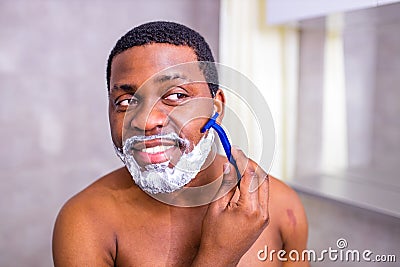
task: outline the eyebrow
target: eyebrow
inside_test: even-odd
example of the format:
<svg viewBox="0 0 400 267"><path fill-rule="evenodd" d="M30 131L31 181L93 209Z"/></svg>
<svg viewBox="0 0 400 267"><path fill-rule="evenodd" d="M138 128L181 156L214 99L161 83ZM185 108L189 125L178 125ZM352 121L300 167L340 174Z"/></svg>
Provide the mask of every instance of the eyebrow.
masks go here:
<svg viewBox="0 0 400 267"><path fill-rule="evenodd" d="M161 76L155 78L154 81L157 83L162 83L164 82L178 79L187 80L187 76L181 73L172 73L174 74L170 74L160 75ZM122 90L128 93L135 93L137 90L138 88L139 87L133 84L116 84L111 88L110 92L111 94L111 91L115 91Z"/></svg>
<svg viewBox="0 0 400 267"><path fill-rule="evenodd" d="M112 88L112 90L122 90L128 93L133 93L137 90L137 86L136 85L128 84L115 84Z"/></svg>
<svg viewBox="0 0 400 267"><path fill-rule="evenodd" d="M158 77L155 78L155 82L160 83L162 83L168 81L177 79L188 80L186 75L185 75L181 73L176 73L172 74L168 74L162 75Z"/></svg>

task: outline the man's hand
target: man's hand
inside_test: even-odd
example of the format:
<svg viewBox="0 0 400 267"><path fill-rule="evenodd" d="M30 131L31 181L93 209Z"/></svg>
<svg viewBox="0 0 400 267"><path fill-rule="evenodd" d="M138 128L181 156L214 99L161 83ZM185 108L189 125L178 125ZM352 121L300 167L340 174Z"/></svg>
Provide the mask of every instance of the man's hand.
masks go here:
<svg viewBox="0 0 400 267"><path fill-rule="evenodd" d="M203 221L201 242L199 251L193 263L194 266L216 266L217 263L223 266L237 265L242 256L246 253L267 226L269 221L268 206L269 190L269 183L267 174L253 161L247 158L244 153L240 150L232 148L232 154L236 161L242 177L240 185L239 196L237 202L232 202L236 189L237 178L234 166L229 163L224 164L224 172L222 184L217 194L216 199L209 207L206 215Z"/></svg>

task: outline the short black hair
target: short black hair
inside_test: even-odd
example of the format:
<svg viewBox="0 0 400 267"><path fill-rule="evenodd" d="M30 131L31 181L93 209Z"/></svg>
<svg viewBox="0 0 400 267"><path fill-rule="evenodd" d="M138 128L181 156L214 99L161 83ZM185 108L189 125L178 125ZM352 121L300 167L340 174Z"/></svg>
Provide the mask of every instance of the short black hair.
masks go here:
<svg viewBox="0 0 400 267"><path fill-rule="evenodd" d="M113 59L115 56L133 47L156 43L165 43L180 46L187 46L193 49L198 61L211 62L211 63L199 64L202 70L211 92L212 97L214 97L218 88L218 76L216 68L214 64L215 61L209 46L203 37L196 31L183 25L174 22L160 21L153 21L138 26L129 31L117 41L108 58L106 74L107 84L108 91L110 88L111 67Z"/></svg>

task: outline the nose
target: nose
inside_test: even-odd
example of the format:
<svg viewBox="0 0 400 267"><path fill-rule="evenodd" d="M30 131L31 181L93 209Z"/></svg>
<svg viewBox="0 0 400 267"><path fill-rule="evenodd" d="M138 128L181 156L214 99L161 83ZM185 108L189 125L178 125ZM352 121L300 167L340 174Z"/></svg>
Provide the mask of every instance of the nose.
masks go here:
<svg viewBox="0 0 400 267"><path fill-rule="evenodd" d="M125 121L128 117L130 129L134 131L141 135L152 135L161 133L162 128L166 125L168 117L167 111L161 107L162 105L159 100L155 103L144 103L131 112L131 114L126 116Z"/></svg>

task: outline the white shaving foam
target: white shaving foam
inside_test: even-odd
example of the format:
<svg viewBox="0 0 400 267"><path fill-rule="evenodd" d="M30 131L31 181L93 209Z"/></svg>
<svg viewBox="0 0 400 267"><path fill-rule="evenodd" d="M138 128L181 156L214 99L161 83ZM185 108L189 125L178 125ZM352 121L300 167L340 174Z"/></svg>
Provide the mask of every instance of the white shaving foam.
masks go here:
<svg viewBox="0 0 400 267"><path fill-rule="evenodd" d="M151 164L144 166L144 170L141 169L131 153L129 152L135 140L141 140L142 137L133 136L125 141L122 151L114 145L115 150L119 158L123 161L135 182L141 189L150 194L170 193L180 189L191 181L199 172L211 150L214 140L214 134L213 130L210 130L207 135L203 136L201 139L191 152L183 154L176 165L170 169L169 165L170 161L162 162L164 163ZM175 139L185 143L187 145L189 141L178 137L175 133L172 134L160 135L150 138L171 139Z"/></svg>

